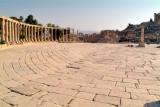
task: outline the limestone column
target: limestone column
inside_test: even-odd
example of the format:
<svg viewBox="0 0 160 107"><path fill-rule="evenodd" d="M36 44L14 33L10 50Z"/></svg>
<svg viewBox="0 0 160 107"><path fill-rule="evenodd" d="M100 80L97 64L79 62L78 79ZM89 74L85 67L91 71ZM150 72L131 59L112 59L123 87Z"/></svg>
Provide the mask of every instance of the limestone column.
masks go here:
<svg viewBox="0 0 160 107"><path fill-rule="evenodd" d="M39 27L37 27L37 40L39 43L40 40L40 38L39 35L40 37L39 32Z"/></svg>
<svg viewBox="0 0 160 107"><path fill-rule="evenodd" d="M2 18L2 27L1 25L2 31L2 41L6 42L5 41L5 32L6 34L5 29L5 20L6 19Z"/></svg>
<svg viewBox="0 0 160 107"><path fill-rule="evenodd" d="M42 28L40 26L40 41L42 41Z"/></svg>
<svg viewBox="0 0 160 107"><path fill-rule="evenodd" d="M13 30L15 30L14 26L14 22L12 22L12 29L11 27L12 31L12 41L16 42L15 41L15 37L14 33L15 31Z"/></svg>
<svg viewBox="0 0 160 107"><path fill-rule="evenodd" d="M33 43L33 26L31 26L31 40Z"/></svg>
<svg viewBox="0 0 160 107"><path fill-rule="evenodd" d="M142 25L141 30L141 34L139 46L141 47L145 47L144 36L144 27Z"/></svg>
<svg viewBox="0 0 160 107"><path fill-rule="evenodd" d="M66 38L66 29L63 29L63 42L65 42Z"/></svg>
<svg viewBox="0 0 160 107"><path fill-rule="evenodd" d="M28 40L30 43L30 38L31 34L30 30L30 26L28 26Z"/></svg>
<svg viewBox="0 0 160 107"><path fill-rule="evenodd" d="M5 23L6 26L4 27L6 28L5 39L6 43L8 43L8 20L6 20Z"/></svg>
<svg viewBox="0 0 160 107"><path fill-rule="evenodd" d="M47 28L46 31L46 40L49 41L50 31L49 33L49 28Z"/></svg>
<svg viewBox="0 0 160 107"><path fill-rule="evenodd" d="M62 42L66 41L65 40L64 28L63 30L62 28Z"/></svg>
<svg viewBox="0 0 160 107"><path fill-rule="evenodd" d="M20 42L20 24L18 22L17 27L17 42Z"/></svg>
<svg viewBox="0 0 160 107"><path fill-rule="evenodd" d="M46 28L44 28L44 41L46 41Z"/></svg>
<svg viewBox="0 0 160 107"><path fill-rule="evenodd" d="M44 35L44 31L42 26L41 29L41 41L44 41L43 37Z"/></svg>
<svg viewBox="0 0 160 107"><path fill-rule="evenodd" d="M21 30L23 31L21 31L22 33L23 38L22 41L25 42L25 36L26 38L25 32L26 34L25 29L25 25L23 23L22 28Z"/></svg>
<svg viewBox="0 0 160 107"><path fill-rule="evenodd" d="M51 41L53 41L53 28L51 28Z"/></svg>
<svg viewBox="0 0 160 107"><path fill-rule="evenodd" d="M17 42L17 23L14 23L14 27L15 29L14 33L15 37L15 42Z"/></svg>
<svg viewBox="0 0 160 107"><path fill-rule="evenodd" d="M55 35L54 34L55 38L54 36L55 40L56 42L57 40L57 29L55 27L55 33L54 31Z"/></svg>
<svg viewBox="0 0 160 107"><path fill-rule="evenodd" d="M26 36L27 33L26 26L25 24L23 30L24 28L24 36L25 34L24 42L28 41L27 40L27 34Z"/></svg>
<svg viewBox="0 0 160 107"><path fill-rule="evenodd" d="M36 35L37 37L36 32L36 27L34 27L34 39L35 43L37 41L36 38L37 40Z"/></svg>
<svg viewBox="0 0 160 107"><path fill-rule="evenodd" d="M10 43L12 41L12 37L11 26L11 21L9 21L9 38L8 39Z"/></svg>
<svg viewBox="0 0 160 107"><path fill-rule="evenodd" d="M18 26L19 26L17 21L16 26L16 34L17 44L19 40L18 34L19 34Z"/></svg>
<svg viewBox="0 0 160 107"><path fill-rule="evenodd" d="M20 40L20 36L19 38L20 32L19 28L20 30L19 26L20 27L19 23L18 22L17 25L17 42L21 41Z"/></svg>
<svg viewBox="0 0 160 107"><path fill-rule="evenodd" d="M62 28L62 34L60 39L62 43L63 40L63 30Z"/></svg>
<svg viewBox="0 0 160 107"><path fill-rule="evenodd" d="M36 36L37 43L39 40L39 31L38 33L39 29L37 25L37 31L36 29L37 33L36 32L37 38Z"/></svg>
<svg viewBox="0 0 160 107"><path fill-rule="evenodd" d="M13 42L14 41L13 28L13 22L11 20L11 41Z"/></svg>
<svg viewBox="0 0 160 107"><path fill-rule="evenodd" d="M26 24L25 28L26 34L26 39L25 37L27 43L28 41L28 26Z"/></svg>

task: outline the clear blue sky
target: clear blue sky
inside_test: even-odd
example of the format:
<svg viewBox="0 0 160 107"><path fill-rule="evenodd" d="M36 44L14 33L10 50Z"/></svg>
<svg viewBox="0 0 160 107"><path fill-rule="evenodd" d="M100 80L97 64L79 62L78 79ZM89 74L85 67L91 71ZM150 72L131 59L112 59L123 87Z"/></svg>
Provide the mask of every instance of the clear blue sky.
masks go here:
<svg viewBox="0 0 160 107"><path fill-rule="evenodd" d="M0 15L3 16L22 16L26 17L27 15L32 14L37 18L40 23L45 24L49 22L51 22L57 24L61 26L69 26L80 30L93 31L99 31L105 29L120 29L118 30L124 29L127 25L129 23L137 24L143 21L147 21L151 18L153 18L154 13L156 13L160 12L160 0L0 0Z"/></svg>

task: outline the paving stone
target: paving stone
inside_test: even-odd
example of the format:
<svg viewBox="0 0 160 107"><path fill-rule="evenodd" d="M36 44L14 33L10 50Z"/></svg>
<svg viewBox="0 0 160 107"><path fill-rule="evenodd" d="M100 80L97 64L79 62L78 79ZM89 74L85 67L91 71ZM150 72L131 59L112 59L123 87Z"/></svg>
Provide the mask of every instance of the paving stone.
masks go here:
<svg viewBox="0 0 160 107"><path fill-rule="evenodd" d="M41 107L62 107L62 106L55 104L51 102L44 102L40 105L38 106Z"/></svg>
<svg viewBox="0 0 160 107"><path fill-rule="evenodd" d="M81 86L80 91L87 92L95 94L101 94L108 95L110 91L109 89L104 89L94 88L86 87L82 87Z"/></svg>
<svg viewBox="0 0 160 107"><path fill-rule="evenodd" d="M160 90L149 90L149 93L152 95L159 95L160 97Z"/></svg>
<svg viewBox="0 0 160 107"><path fill-rule="evenodd" d="M122 78L111 77L109 76L105 76L104 75L103 80L113 81L117 81L122 82Z"/></svg>
<svg viewBox="0 0 160 107"><path fill-rule="evenodd" d="M39 102L39 100L37 99L32 99L27 101L26 101L19 104L18 103L18 107L37 107Z"/></svg>
<svg viewBox="0 0 160 107"><path fill-rule="evenodd" d="M8 104L1 100L0 101L0 107L10 107L12 106Z"/></svg>
<svg viewBox="0 0 160 107"><path fill-rule="evenodd" d="M84 92L80 92L75 96L78 98L86 99L87 100L91 100L92 101L95 95L95 94L88 93Z"/></svg>
<svg viewBox="0 0 160 107"><path fill-rule="evenodd" d="M154 85L138 85L138 88L145 89L153 90L157 90L160 91L160 86Z"/></svg>
<svg viewBox="0 0 160 107"><path fill-rule="evenodd" d="M93 83L96 84L107 85L111 86L115 86L116 82L110 81L108 81L96 80L97 79L93 80Z"/></svg>
<svg viewBox="0 0 160 107"><path fill-rule="evenodd" d="M125 107L145 107L143 106L147 103L144 101L136 100L126 99L121 99L121 105Z"/></svg>
<svg viewBox="0 0 160 107"><path fill-rule="evenodd" d="M123 82L132 83L138 83L138 80L135 79L131 79L125 78L124 77Z"/></svg>
<svg viewBox="0 0 160 107"><path fill-rule="evenodd" d="M156 96L147 94L141 94L135 93L131 93L132 100L133 99L137 100L141 100L152 101L157 100Z"/></svg>
<svg viewBox="0 0 160 107"><path fill-rule="evenodd" d="M110 91L112 92L108 95L110 96L117 97L128 98L129 100L130 96L130 93L126 92L116 91Z"/></svg>
<svg viewBox="0 0 160 107"><path fill-rule="evenodd" d="M143 89L133 88L128 88L127 86L126 91L127 92L137 93L144 94L148 94L148 93L147 89Z"/></svg>
<svg viewBox="0 0 160 107"><path fill-rule="evenodd" d="M101 102L101 103L105 103L114 105L118 105L116 106L120 105L120 98L116 97L107 96L103 95L96 95L96 98L95 96L94 101Z"/></svg>
<svg viewBox="0 0 160 107"><path fill-rule="evenodd" d="M48 87L45 89L42 90L53 93L57 93L71 96L75 96L78 92L78 90L66 89L67 88L54 87L48 86L50 87Z"/></svg>
<svg viewBox="0 0 160 107"><path fill-rule="evenodd" d="M63 88L75 89L76 90L80 88L80 86L68 83L61 83L57 86Z"/></svg>
<svg viewBox="0 0 160 107"><path fill-rule="evenodd" d="M70 107L115 107L115 106L107 104L101 103L96 102L87 100L79 99L75 99L71 102Z"/></svg>
<svg viewBox="0 0 160 107"><path fill-rule="evenodd" d="M29 97L22 95L12 92L10 93L9 93L2 98L2 100L8 103L9 104L14 105L23 104L21 103L25 102L29 100Z"/></svg>
<svg viewBox="0 0 160 107"><path fill-rule="evenodd" d="M20 85L22 84L13 80L8 80L10 81L6 81L2 82L3 85L9 88L11 87L15 87Z"/></svg>
<svg viewBox="0 0 160 107"><path fill-rule="evenodd" d="M117 82L117 83L116 87L117 86L125 87L136 88L135 84L133 83L127 83L121 82Z"/></svg>
<svg viewBox="0 0 160 107"><path fill-rule="evenodd" d="M41 98L42 102L52 102L58 105L67 106L70 101L71 101L73 97L60 94L52 93L47 93L49 94L45 95Z"/></svg>
<svg viewBox="0 0 160 107"><path fill-rule="evenodd" d="M11 91L7 88L1 85L0 86L0 95L2 95L10 92Z"/></svg>
<svg viewBox="0 0 160 107"><path fill-rule="evenodd" d="M160 81L156 81L146 80L140 80L140 84L145 85L155 85L160 86Z"/></svg>
<svg viewBox="0 0 160 107"><path fill-rule="evenodd" d="M11 91L24 95L29 96L33 95L39 92L41 90L33 89L35 88L27 87L22 85L20 86L10 88Z"/></svg>

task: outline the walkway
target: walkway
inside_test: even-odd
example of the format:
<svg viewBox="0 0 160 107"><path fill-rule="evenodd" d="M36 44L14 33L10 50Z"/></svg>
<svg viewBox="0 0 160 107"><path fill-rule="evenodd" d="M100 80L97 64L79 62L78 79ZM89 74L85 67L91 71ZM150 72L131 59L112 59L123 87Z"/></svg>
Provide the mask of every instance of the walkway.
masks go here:
<svg viewBox="0 0 160 107"><path fill-rule="evenodd" d="M152 45L148 46L145 48L130 48L125 45L109 44L81 44L77 43L67 44L60 43L62 44L47 42L49 43L36 43L20 46L16 46L11 48L5 49L0 49L0 107L160 107L160 85L160 50Z"/></svg>

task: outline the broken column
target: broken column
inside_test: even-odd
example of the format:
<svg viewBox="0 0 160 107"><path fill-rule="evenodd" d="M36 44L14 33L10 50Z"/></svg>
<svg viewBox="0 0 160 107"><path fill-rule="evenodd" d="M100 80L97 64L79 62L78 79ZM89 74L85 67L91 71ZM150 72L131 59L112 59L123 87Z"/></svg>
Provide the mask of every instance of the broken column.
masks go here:
<svg viewBox="0 0 160 107"><path fill-rule="evenodd" d="M144 27L142 25L141 30L141 34L140 38L139 47L145 47L145 45L144 38L145 40L144 35Z"/></svg>

